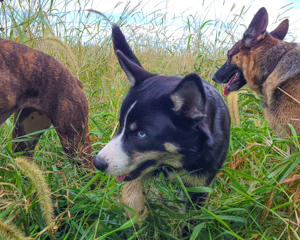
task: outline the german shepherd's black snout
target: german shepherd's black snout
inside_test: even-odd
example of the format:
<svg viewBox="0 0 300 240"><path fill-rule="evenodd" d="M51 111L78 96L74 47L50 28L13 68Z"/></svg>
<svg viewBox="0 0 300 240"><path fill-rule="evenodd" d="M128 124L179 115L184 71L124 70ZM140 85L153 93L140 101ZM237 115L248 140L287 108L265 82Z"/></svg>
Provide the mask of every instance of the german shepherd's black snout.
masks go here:
<svg viewBox="0 0 300 240"><path fill-rule="evenodd" d="M223 65L222 65L214 75L212 79L214 81L218 83L225 83L224 94L227 95L232 91L236 91L242 87L246 84L246 81L242 71L236 64L230 64L228 59L228 61Z"/></svg>
<svg viewBox="0 0 300 240"><path fill-rule="evenodd" d="M213 81L217 82L216 76L214 75L212 79Z"/></svg>

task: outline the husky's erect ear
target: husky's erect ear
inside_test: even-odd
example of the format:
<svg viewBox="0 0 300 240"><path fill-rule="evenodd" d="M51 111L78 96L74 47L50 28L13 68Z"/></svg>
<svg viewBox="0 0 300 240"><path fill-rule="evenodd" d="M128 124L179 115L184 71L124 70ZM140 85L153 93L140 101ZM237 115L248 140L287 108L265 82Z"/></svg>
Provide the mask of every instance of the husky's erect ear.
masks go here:
<svg viewBox="0 0 300 240"><path fill-rule="evenodd" d="M206 98L201 78L196 74L190 74L182 79L170 96L173 102L174 106L173 110L178 114L180 114L197 122L201 121L205 116L205 110Z"/></svg>
<svg viewBox="0 0 300 240"><path fill-rule="evenodd" d="M263 6L255 15L248 28L245 32L242 39L242 46L248 48L252 47L254 45L260 40L264 38L266 34L266 30L268 23L268 14L265 8Z"/></svg>
<svg viewBox="0 0 300 240"><path fill-rule="evenodd" d="M112 36L113 44L115 52L118 50L122 52L130 61L136 64L141 67L143 67L142 66L131 49L125 38L125 37L119 27L115 24L113 24L112 27Z"/></svg>
<svg viewBox="0 0 300 240"><path fill-rule="evenodd" d="M126 74L132 86L133 86L148 78L155 76L155 75L143 69L142 65L140 63L134 54L127 42L123 34L120 29L117 25L113 24L112 27L112 37L114 49L117 56L119 62L122 68Z"/></svg>
<svg viewBox="0 0 300 240"><path fill-rule="evenodd" d="M196 74L190 74L182 79L170 96L173 102L174 106L172 110L177 114L182 116L190 120L195 128L202 132L207 138L206 142L210 147L213 143L212 135L207 122L202 120L206 117L205 113L206 105L206 96L202 81L200 77Z"/></svg>
<svg viewBox="0 0 300 240"><path fill-rule="evenodd" d="M128 59L121 51L118 50L114 53L116 53L118 60L122 68L126 74L132 86L134 86L138 84L148 78L155 76L155 75L145 70L141 67Z"/></svg>
<svg viewBox="0 0 300 240"><path fill-rule="evenodd" d="M283 40L285 37L288 31L289 27L289 21L290 20L286 19L280 23L277 28L270 33L272 36L280 40Z"/></svg>

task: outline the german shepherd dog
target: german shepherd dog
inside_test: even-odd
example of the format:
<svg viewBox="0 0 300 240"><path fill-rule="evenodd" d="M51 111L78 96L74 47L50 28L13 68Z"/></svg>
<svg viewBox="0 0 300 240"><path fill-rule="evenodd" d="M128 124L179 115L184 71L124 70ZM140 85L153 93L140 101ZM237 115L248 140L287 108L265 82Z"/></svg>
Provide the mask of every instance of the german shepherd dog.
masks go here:
<svg viewBox="0 0 300 240"><path fill-rule="evenodd" d="M143 179L162 173L170 180L176 180L176 175L173 171L177 172L186 186L192 187L209 185L216 173L221 167L227 155L230 132L230 118L226 104L216 89L209 83L200 79L197 74L189 74L183 78L172 76L162 76L151 73L144 69L132 51L118 26L112 25L112 36L115 53L122 68L128 77L131 87L121 106L119 121L120 126L116 135L97 155L94 160L94 165L100 170L116 177L116 181L124 181L128 182L123 186L121 201L136 211L140 221L145 218L147 210L144 203L143 188ZM190 196L194 202L204 201L202 194L194 194ZM133 215L129 213L130 218Z"/></svg>
<svg viewBox="0 0 300 240"><path fill-rule="evenodd" d="M0 127L10 115L14 113L15 118L15 127L13 131L13 138L21 137L28 134L36 132L30 141L21 141L14 144L14 151L23 152L28 156L32 156L34 148L43 132L42 130L47 129L53 124L59 136L63 149L71 159L78 155L80 156L82 164L91 170L94 169L92 162L91 146L89 137L88 122L88 102L82 89L83 85L78 79L73 76L69 70L52 57L45 53L31 48L23 44L0 38Z"/></svg>
<svg viewBox="0 0 300 240"><path fill-rule="evenodd" d="M285 137L291 133L288 123L293 125L298 135L300 135L300 47L295 43L291 43L283 41L288 31L289 23L287 19L282 22L275 30L269 33L266 30L268 23L268 15L265 8L261 8L254 17L248 28L245 32L242 39L235 44L227 53L228 58L226 62L214 75L213 80L218 83L226 83L224 93L226 96L230 92L238 90L247 83L250 88L257 93L262 95L265 103L265 115L268 123L279 137Z"/></svg>

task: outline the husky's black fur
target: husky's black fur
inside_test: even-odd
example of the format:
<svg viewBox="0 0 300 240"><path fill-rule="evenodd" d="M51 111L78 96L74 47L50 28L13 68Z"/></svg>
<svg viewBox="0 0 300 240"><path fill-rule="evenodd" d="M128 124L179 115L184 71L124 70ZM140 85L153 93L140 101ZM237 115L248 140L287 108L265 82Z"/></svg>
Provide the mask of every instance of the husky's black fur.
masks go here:
<svg viewBox="0 0 300 240"><path fill-rule="evenodd" d="M174 178L173 170L180 174L192 172L181 178L187 187L196 187L200 184L208 186L226 158L228 149L230 132L230 118L226 104L216 89L210 84L195 74L189 74L183 78L172 76L161 76L146 71L141 65L129 46L124 36L118 26L114 25L112 29L113 42L116 55L132 86L122 104L120 115L120 127L114 139L94 159L95 166L100 170L116 176L122 175L119 179L129 181L124 188L133 184L144 176L154 175L163 172L166 177ZM143 204L136 204L131 198L136 194L132 192L127 196L122 198L123 202L139 212L143 209L136 209ZM203 201L203 194L193 194L192 199L196 202ZM124 166L120 159L124 154ZM118 169L118 164L123 166ZM119 148L114 148L113 144ZM117 155L114 151L119 151Z"/></svg>

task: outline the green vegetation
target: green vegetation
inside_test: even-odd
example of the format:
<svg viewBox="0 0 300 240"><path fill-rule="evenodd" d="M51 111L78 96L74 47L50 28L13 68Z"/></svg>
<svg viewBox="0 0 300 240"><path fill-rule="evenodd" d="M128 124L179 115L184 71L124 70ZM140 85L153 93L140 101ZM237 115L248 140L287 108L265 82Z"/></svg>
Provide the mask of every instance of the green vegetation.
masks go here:
<svg viewBox="0 0 300 240"><path fill-rule="evenodd" d="M99 173L101 187L92 191L89 186L95 181L85 170L70 162L64 154L57 135L53 128L47 130L41 138L35 152L34 161L43 171L51 192L54 209L55 225L50 232L43 219L44 208L37 195L37 188L16 166L14 161L19 154L12 153L12 140L13 118L9 118L0 130L0 239L9 235L1 235L2 229L15 226L26 236L35 239L144 239L180 239L182 229L187 225L192 234L187 239L300 239L299 198L300 193L299 184L300 178L299 167L300 157L298 137L294 136L288 139L276 138L264 119L263 109L260 103L260 97L254 94L245 87L240 92L230 104L235 107L238 103L239 118L232 127L229 153L226 161L210 188L201 188L193 190L211 192L209 198L202 207L185 209L184 194L188 189L182 189L181 183L170 183L161 176L155 181L151 180L146 182L146 201L149 211L146 221L140 226L135 224L136 218L128 220L124 213L124 205L118 201L122 184L115 181L111 176ZM93 150L95 154L111 139L118 127L118 112L129 85L125 75L121 70L112 49L109 25L97 11L84 11L85 3L81 1L74 1L68 4L76 7L78 11L68 11L66 5L52 1L27 1L5 1L1 3L1 37L20 42L45 52L53 56L73 72L84 84L84 89L90 105L89 124ZM240 20L246 12L247 7L240 11L228 12L228 22L222 23L217 20L204 18L204 13L182 20L186 26L173 32L169 30L172 23L166 21L166 14L162 11L145 14L139 6L132 6L128 3L121 14L106 14L110 19L120 25L136 54L146 69L161 74L182 76L191 72L196 72L204 79L210 81L216 69L226 60L226 50L241 36L235 31L240 27ZM223 86L215 84L216 88L222 93Z"/></svg>

